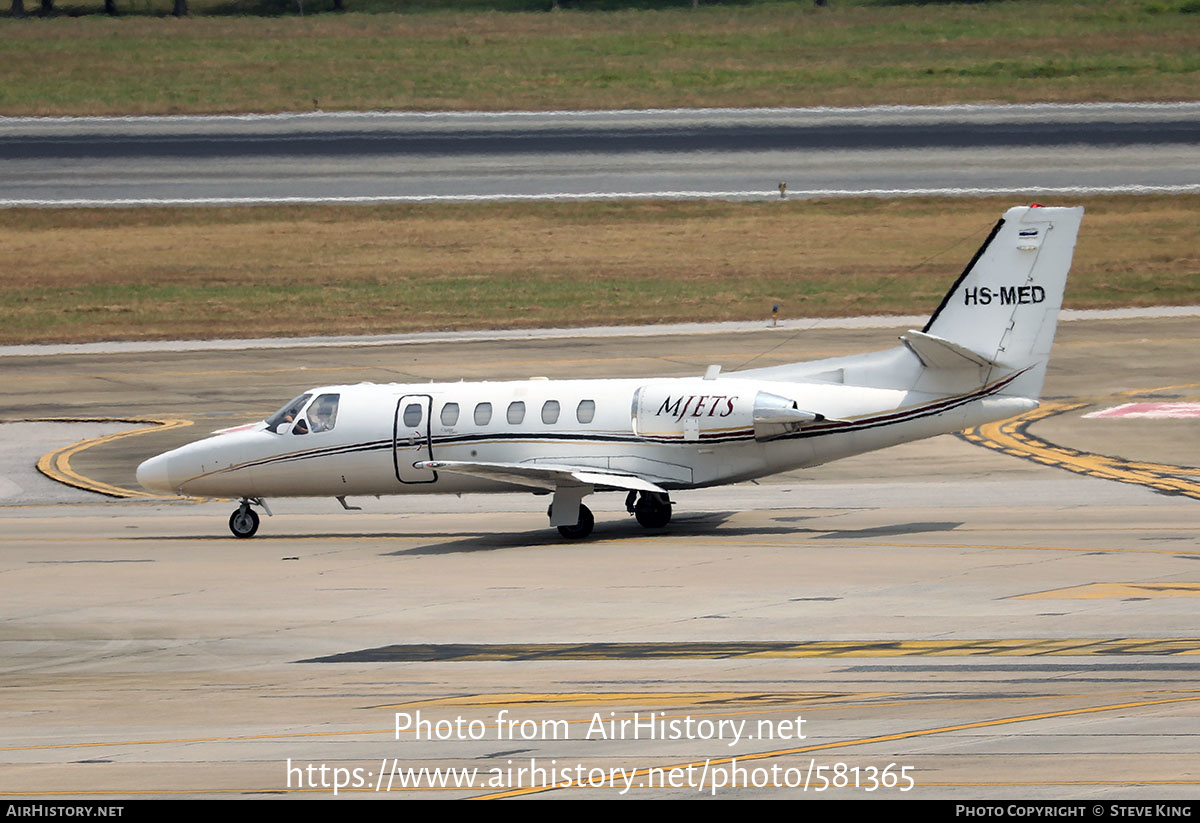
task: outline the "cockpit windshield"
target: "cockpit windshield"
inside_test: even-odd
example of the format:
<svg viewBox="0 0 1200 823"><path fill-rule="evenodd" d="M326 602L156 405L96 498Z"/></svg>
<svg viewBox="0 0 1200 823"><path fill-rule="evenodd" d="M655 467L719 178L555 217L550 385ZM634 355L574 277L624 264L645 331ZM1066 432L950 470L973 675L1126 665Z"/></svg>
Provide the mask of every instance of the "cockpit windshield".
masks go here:
<svg viewBox="0 0 1200 823"><path fill-rule="evenodd" d="M312 393L306 393L292 400L265 421L268 431L281 434L287 433L298 434L318 433L332 430L336 424L340 395L336 393L321 394L309 404Z"/></svg>
<svg viewBox="0 0 1200 823"><path fill-rule="evenodd" d="M281 425L284 432L298 418L303 408L312 395L307 393L290 401L277 412L266 419L267 430L273 432L279 432Z"/></svg>

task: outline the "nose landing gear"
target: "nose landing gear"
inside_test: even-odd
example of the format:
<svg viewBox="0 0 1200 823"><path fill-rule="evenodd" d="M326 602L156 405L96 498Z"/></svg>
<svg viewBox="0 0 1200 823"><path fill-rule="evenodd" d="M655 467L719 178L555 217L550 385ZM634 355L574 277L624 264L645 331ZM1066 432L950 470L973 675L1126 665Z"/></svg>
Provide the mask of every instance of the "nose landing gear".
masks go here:
<svg viewBox="0 0 1200 823"><path fill-rule="evenodd" d="M256 533L260 523L260 519L257 513L251 508L251 504L262 506L269 516L271 512L261 498L243 498L240 507L232 513L229 519L229 527L233 535L240 539L252 538Z"/></svg>

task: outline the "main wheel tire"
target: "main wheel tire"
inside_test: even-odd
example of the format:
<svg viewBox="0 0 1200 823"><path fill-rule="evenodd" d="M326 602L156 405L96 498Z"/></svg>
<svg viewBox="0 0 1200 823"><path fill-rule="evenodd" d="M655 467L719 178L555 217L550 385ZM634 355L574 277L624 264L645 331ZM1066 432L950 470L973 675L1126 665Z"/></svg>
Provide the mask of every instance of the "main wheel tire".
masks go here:
<svg viewBox="0 0 1200 823"><path fill-rule="evenodd" d="M566 538L576 540L583 539L589 536L593 530L594 524L594 517L590 510L586 506L581 504L579 507L579 520L574 526L559 526L558 529L561 535Z"/></svg>
<svg viewBox="0 0 1200 823"><path fill-rule="evenodd" d="M646 507L635 509L635 517L638 523L645 528L664 528L671 520L672 510L670 505L662 506Z"/></svg>
<svg viewBox="0 0 1200 823"><path fill-rule="evenodd" d="M253 537L256 533L260 523L260 519L256 512L248 508L235 510L229 518L229 528L235 537L244 539Z"/></svg>

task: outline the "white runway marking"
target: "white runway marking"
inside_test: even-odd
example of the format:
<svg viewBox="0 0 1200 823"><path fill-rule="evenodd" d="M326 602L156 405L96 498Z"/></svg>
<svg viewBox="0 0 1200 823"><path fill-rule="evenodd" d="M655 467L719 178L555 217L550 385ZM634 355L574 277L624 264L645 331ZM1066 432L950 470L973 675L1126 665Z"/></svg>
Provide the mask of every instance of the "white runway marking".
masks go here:
<svg viewBox="0 0 1200 823"><path fill-rule="evenodd" d="M804 107L597 109L568 110L448 111L423 112L401 111L328 111L199 115L58 116L46 117L28 116L0 117L0 128L21 125L88 125L119 124L275 122L345 120L343 121L478 119L529 119L540 118L573 119L608 118L615 116L736 117L757 117L819 115L896 115L918 117L1002 116L1006 117L1078 114L1086 116L1124 114L1190 114L1200 109L1200 104L1195 101L1170 102L989 104L983 103L933 105L883 105L852 107Z"/></svg>
<svg viewBox="0 0 1200 823"><path fill-rule="evenodd" d="M1170 403L1130 403L1083 415L1084 419L1129 418L1166 419L1200 418L1200 403L1178 402Z"/></svg>
<svg viewBox="0 0 1200 823"><path fill-rule="evenodd" d="M41 199L0 199L0 208L33 207L75 207L204 206L314 204L367 204L457 202L540 201L624 200L632 199L731 200L754 199L779 199L778 190L764 191L671 191L453 195L406 195L327 197L228 197L99 199L81 198ZM1185 194L1200 193L1200 184L1177 185L1131 185L1079 187L916 188L906 189L840 189L788 190L789 199L808 199L846 197L912 197L929 196L968 197L1018 195Z"/></svg>

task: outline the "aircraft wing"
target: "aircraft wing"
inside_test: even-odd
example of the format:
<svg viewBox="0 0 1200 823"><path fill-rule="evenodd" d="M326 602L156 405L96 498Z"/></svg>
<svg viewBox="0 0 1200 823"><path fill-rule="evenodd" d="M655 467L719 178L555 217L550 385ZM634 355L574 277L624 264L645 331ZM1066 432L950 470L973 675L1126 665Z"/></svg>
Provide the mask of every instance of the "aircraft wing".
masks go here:
<svg viewBox="0 0 1200 823"><path fill-rule="evenodd" d="M535 464L432 460L415 463L417 468L458 473L511 484L552 491L563 486L591 486L664 493L664 488L634 475L606 472L590 467L573 466L562 464Z"/></svg>

